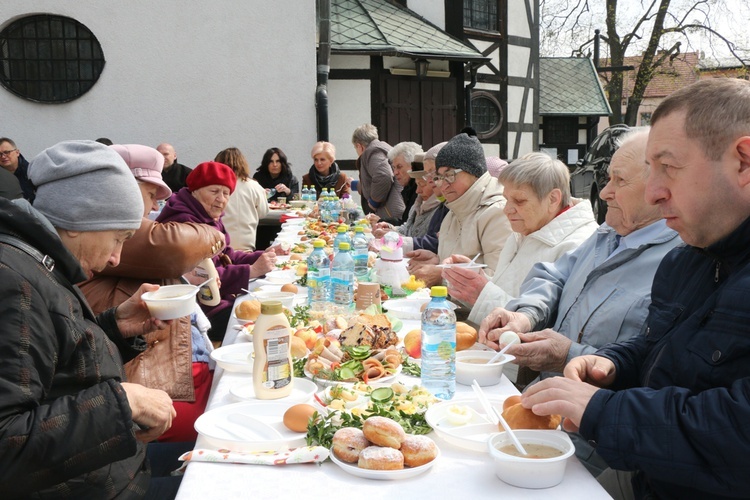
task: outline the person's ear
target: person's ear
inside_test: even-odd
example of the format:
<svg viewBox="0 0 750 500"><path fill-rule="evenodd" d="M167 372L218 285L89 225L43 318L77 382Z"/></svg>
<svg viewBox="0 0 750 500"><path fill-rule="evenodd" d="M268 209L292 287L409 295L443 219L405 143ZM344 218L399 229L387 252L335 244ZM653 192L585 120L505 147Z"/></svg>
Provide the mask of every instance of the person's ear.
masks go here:
<svg viewBox="0 0 750 500"><path fill-rule="evenodd" d="M743 188L750 185L750 136L744 136L737 140L735 144L735 148L736 154L739 160L739 170L738 172L740 184Z"/></svg>
<svg viewBox="0 0 750 500"><path fill-rule="evenodd" d="M561 202L562 196L561 190L558 188L554 188L548 195L550 202L550 208L553 209L553 207L559 207L555 210L559 211L566 207L559 206Z"/></svg>

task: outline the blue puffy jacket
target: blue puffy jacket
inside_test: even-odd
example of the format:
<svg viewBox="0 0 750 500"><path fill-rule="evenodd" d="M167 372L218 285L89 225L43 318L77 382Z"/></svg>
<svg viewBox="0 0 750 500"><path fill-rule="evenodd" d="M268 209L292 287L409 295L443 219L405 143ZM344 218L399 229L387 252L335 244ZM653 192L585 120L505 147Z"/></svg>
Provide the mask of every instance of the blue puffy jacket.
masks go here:
<svg viewBox="0 0 750 500"><path fill-rule="evenodd" d="M750 223L749 218L729 236L704 250L691 247L677 248L665 257L654 279L647 333L621 344L607 346L596 353L610 358L616 365L616 383L610 389L597 391L587 407L579 430L585 438L596 441L598 454L614 469L638 471L633 481L637 496L653 495L663 498L713 498L749 496L750 491Z"/></svg>

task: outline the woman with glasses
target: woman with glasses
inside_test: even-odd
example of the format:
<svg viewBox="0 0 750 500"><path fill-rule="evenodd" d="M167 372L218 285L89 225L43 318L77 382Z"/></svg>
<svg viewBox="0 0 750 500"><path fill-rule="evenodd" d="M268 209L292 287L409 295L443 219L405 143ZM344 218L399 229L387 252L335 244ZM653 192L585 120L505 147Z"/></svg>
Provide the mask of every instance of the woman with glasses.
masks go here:
<svg viewBox="0 0 750 500"><path fill-rule="evenodd" d="M494 307L501 307L519 295L522 282L536 262L554 262L563 254L576 248L594 232L598 226L593 215L591 204L586 200L571 198L570 189L569 171L566 165L545 153L538 152L525 155L504 168L497 179L503 184L506 201L504 211L513 230L500 255L494 274L491 279L483 272L464 268L444 268L442 275L447 280L450 295L472 308L468 319L478 324ZM469 257L454 254L443 262L448 263L469 262Z"/></svg>
<svg viewBox="0 0 750 500"><path fill-rule="evenodd" d="M488 276L492 274L506 240L511 233L510 225L502 210L505 205L502 185L487 172L484 151L481 144L476 137L461 133L453 138L441 149L436 158L436 173L432 182L440 189L449 210L440 227L437 254L424 250L418 250L409 253L409 271L430 286L442 282L441 268L435 267L443 260L455 254L465 255L471 258L479 254L476 262L486 264Z"/></svg>

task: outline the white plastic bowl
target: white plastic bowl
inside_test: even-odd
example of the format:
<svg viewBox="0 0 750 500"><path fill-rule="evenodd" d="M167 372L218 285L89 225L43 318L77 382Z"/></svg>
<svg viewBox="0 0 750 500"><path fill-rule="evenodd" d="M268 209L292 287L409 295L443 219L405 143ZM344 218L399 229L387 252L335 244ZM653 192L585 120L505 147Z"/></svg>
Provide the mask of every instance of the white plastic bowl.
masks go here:
<svg viewBox="0 0 750 500"><path fill-rule="evenodd" d="M271 283L282 284L293 283L297 278L295 270L275 270L267 273L265 279Z"/></svg>
<svg viewBox="0 0 750 500"><path fill-rule="evenodd" d="M171 285L161 286L159 290L142 294L141 298L145 301L152 316L160 320L168 320L175 319L192 314L194 312L196 301L195 297L199 289L196 285L182 284L180 285Z"/></svg>
<svg viewBox="0 0 750 500"><path fill-rule="evenodd" d="M280 292L282 291L274 292L258 291L253 293L255 296L261 303L266 301L273 300L277 300L281 302L283 306L290 310L292 310L294 306L294 302L296 297L296 294L292 292Z"/></svg>
<svg viewBox="0 0 750 500"><path fill-rule="evenodd" d="M253 343L239 343L221 347L214 350L210 353L210 357L215 361L218 366L229 372L252 373L253 369L253 356L254 348Z"/></svg>
<svg viewBox="0 0 750 500"><path fill-rule="evenodd" d="M522 445L533 443L550 446L564 452L558 457L541 459L517 457L502 452L498 450L507 445L512 445L511 439L505 432L493 434L488 441L489 452L495 463L495 472L498 478L511 485L523 488L541 489L555 486L563 480L568 459L575 452L575 447L567 434L563 431L551 430L514 430L515 433Z"/></svg>
<svg viewBox="0 0 750 500"><path fill-rule="evenodd" d="M516 358L512 355L504 354L499 361L489 364L470 363L468 360L477 359L488 361L497 353L493 351L469 350L464 350L456 353L456 382L463 385L472 385L472 380L477 380L480 386L489 386L498 384L501 381L504 365Z"/></svg>

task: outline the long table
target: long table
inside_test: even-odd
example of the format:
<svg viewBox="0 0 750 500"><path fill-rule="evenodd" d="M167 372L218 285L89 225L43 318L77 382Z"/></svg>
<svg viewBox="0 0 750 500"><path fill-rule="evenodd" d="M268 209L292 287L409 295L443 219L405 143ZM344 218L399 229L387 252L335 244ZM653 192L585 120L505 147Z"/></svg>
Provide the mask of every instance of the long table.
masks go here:
<svg viewBox="0 0 750 500"><path fill-rule="evenodd" d="M537 490L517 488L504 483L495 476L493 459L486 453L473 452L444 441L433 432L429 434L441 450L441 456L430 470L415 477L393 481L379 481L360 478L349 474L330 461L318 465L312 464L273 466L197 462L189 463L177 497L180 500L215 498L264 498L305 500L310 499L353 498L357 500L372 500L384 498L422 499L431 496L436 498L455 497L470 499L483 498L526 499L583 498L587 500L606 499L610 497L574 456L569 459L564 481L554 488ZM250 374L227 372L217 366L206 411L239 402L229 393L232 386L247 380ZM500 384L485 388L487 395L509 396L519 392L504 376ZM246 341L238 337L239 320L232 318L229 322L223 345ZM456 398L472 395L471 387L456 384ZM396 379L409 386L419 383L419 379L402 374ZM402 334L420 326L418 321L404 320ZM196 448L208 448L205 439L199 436Z"/></svg>

